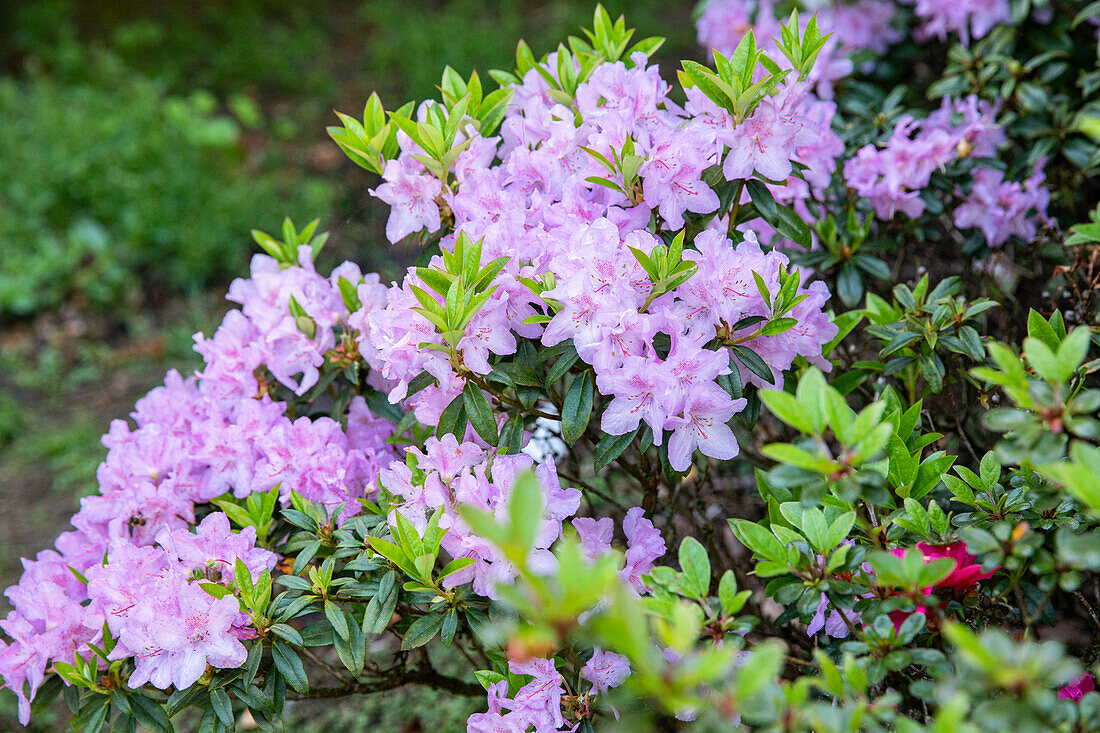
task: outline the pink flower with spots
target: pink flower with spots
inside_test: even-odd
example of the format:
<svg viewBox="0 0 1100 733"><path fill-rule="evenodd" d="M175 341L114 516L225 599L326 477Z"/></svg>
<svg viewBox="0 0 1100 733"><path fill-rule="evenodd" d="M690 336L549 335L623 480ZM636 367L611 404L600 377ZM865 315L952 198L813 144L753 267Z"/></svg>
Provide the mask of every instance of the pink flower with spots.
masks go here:
<svg viewBox="0 0 1100 733"><path fill-rule="evenodd" d="M602 415L603 431L613 435L622 435L636 429L643 420L653 431L655 445L661 445L664 429L669 417L669 406L676 396L676 383L664 365L642 357L629 356L625 359L621 369L596 376L601 393L614 395L614 399Z"/></svg>
<svg viewBox="0 0 1100 733"><path fill-rule="evenodd" d="M681 417L673 417L668 424L673 429L668 448L669 463L677 471L685 471L691 464L692 453L698 448L704 455L721 460L727 460L736 456L740 449L731 429L726 423L748 403L744 398L735 400L714 384L706 384L689 394Z"/></svg>
<svg viewBox="0 0 1100 733"><path fill-rule="evenodd" d="M408 155L387 162L382 176L385 183L375 189L371 189L370 193L391 206L391 212L387 221L386 235L390 242L396 243L411 234L426 228L430 232L437 231L441 225L440 212L436 200L442 192L442 184L439 180L424 173L421 165Z"/></svg>
<svg viewBox="0 0 1100 733"><path fill-rule="evenodd" d="M582 669L581 674L582 678L591 682L593 691L597 694L602 694L611 688L618 687L630 675L630 666L629 661L625 656L596 648L592 656Z"/></svg>

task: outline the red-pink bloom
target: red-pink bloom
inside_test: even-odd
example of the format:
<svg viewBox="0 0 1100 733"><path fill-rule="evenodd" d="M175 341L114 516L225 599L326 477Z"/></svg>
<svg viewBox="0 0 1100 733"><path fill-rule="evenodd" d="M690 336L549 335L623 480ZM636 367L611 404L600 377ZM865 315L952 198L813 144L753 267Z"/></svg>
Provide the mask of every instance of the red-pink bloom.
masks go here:
<svg viewBox="0 0 1100 733"><path fill-rule="evenodd" d="M945 558L954 561L955 566L948 575L933 586L923 589L925 595L937 594L942 599L941 608L950 599L960 600L971 594L976 588L978 581L989 579L1000 566L988 571L982 571L981 565L976 563L976 557L968 552L964 543L956 542L945 545L933 545L921 542L915 546L922 552L926 563ZM889 615L897 629L910 615L901 611L895 611ZM890 551L898 557L903 557L909 548L896 548ZM916 612L927 614L927 606L917 604Z"/></svg>
<svg viewBox="0 0 1100 733"><path fill-rule="evenodd" d="M1088 673L1084 673L1070 683L1061 688L1058 693L1059 698L1072 700L1076 701L1081 699L1086 693L1095 691L1095 681L1092 675Z"/></svg>
<svg viewBox="0 0 1100 733"><path fill-rule="evenodd" d="M968 552L964 543L960 542L951 543L947 545L932 545L922 542L917 544L917 548L924 554L926 562L943 558L952 559L955 563L955 568L942 580L935 585L936 589L949 589L953 591L968 592L981 580L985 580L991 578L997 568L989 571L982 571L981 565L975 563L976 557ZM900 557L905 554L905 549L899 548L891 552ZM926 589L930 592L935 589Z"/></svg>

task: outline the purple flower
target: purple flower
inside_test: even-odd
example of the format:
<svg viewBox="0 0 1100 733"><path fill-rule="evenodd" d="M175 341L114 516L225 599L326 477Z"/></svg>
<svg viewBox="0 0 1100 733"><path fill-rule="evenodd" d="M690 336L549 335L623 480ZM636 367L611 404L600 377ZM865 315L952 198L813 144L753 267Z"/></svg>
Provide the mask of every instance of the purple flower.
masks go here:
<svg viewBox="0 0 1100 733"><path fill-rule="evenodd" d="M835 638L847 638L850 632L849 623L853 624L861 622L861 616L858 612L848 609L834 609L823 592L818 607L806 630L809 636L813 636L823 629L828 636ZM848 623L844 622L847 617Z"/></svg>
<svg viewBox="0 0 1100 733"><path fill-rule="evenodd" d="M174 583L159 594L152 603L139 605L132 613L132 619L121 629L120 638L127 651L121 653L117 646L111 658L135 655L136 666L128 681L130 687L136 689L147 683L164 690L173 685L178 689L187 689L202 676L208 665L220 668L233 668L244 664L247 651L231 630L237 619L240 609L238 600L231 595L216 600L196 585Z"/></svg>
<svg viewBox="0 0 1100 733"><path fill-rule="evenodd" d="M670 416L669 407L676 394L676 381L666 368L643 357L627 356L621 369L597 376L597 383L602 393L615 396L602 415L602 426L604 431L613 435L621 435L636 429L643 420L653 430L655 446L661 444L664 428Z"/></svg>
<svg viewBox="0 0 1100 733"><path fill-rule="evenodd" d="M1012 181L1005 181L1002 171L991 169L976 169L973 175L974 181L971 191L955 211L955 223L959 228L977 227L982 231L990 247L1000 247L1013 235L1029 241L1036 233L1038 220L1045 220L1049 194L1042 185L1044 178L1040 161L1032 175L1022 184Z"/></svg>
<svg viewBox="0 0 1100 733"><path fill-rule="evenodd" d="M565 693L562 676L555 668L554 660L534 658L523 662L509 661L510 673L533 676L533 680L521 688L510 702L505 704L516 714L535 727L536 731L560 729L564 724L561 712L561 700Z"/></svg>
<svg viewBox="0 0 1100 733"><path fill-rule="evenodd" d="M614 521L610 518L595 519L586 517L579 517L572 520L572 524L578 534L584 553L588 560L593 561L611 551L611 544L614 532Z"/></svg>
<svg viewBox="0 0 1100 733"><path fill-rule="evenodd" d="M623 522L623 527L628 543L625 566L620 575L638 594L648 590L640 577L653 569L656 560L663 556L666 550L666 545L660 533L649 519L645 518L643 509L635 507L628 511Z"/></svg>
<svg viewBox="0 0 1100 733"><path fill-rule="evenodd" d="M963 44L967 46L972 38L976 40L985 36L995 25L1008 22L1012 19L1009 0L905 0L915 4L915 14L925 21L918 34L925 38L934 36L944 41L950 32L957 32Z"/></svg>

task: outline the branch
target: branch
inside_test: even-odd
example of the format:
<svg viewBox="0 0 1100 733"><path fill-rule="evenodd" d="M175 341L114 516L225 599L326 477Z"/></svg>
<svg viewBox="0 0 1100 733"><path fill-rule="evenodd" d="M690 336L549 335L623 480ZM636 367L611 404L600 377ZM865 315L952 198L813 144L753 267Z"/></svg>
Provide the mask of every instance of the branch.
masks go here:
<svg viewBox="0 0 1100 733"><path fill-rule="evenodd" d="M472 697L482 697L485 693L484 689L478 684L440 674L433 669L418 668L411 670L402 670L395 674L371 681L351 683L342 687L319 687L311 688L308 694L302 695L288 692L288 699L296 700L307 699L323 699L344 697L357 694L369 694L388 691L409 684L416 684L461 695Z"/></svg>

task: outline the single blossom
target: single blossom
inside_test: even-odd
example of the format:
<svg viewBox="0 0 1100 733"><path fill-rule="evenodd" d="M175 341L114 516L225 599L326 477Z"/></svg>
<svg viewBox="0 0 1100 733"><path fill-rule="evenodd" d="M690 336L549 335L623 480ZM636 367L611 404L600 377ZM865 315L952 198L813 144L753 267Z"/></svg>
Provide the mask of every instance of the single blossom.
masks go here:
<svg viewBox="0 0 1100 733"><path fill-rule="evenodd" d="M1058 694L1060 698L1066 699L1074 701L1079 701L1085 694L1096 691L1095 680L1091 674L1087 673L1083 673L1066 685L1059 689Z"/></svg>

